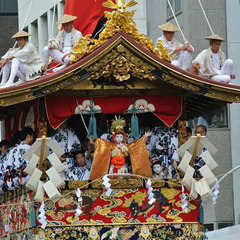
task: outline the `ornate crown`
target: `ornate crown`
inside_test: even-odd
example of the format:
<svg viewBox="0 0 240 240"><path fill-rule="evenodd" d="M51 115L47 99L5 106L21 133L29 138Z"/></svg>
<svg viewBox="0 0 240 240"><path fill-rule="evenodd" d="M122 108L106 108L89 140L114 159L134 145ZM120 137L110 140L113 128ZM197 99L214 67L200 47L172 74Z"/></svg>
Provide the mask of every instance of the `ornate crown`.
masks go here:
<svg viewBox="0 0 240 240"><path fill-rule="evenodd" d="M126 125L126 123L124 119L119 116L117 117L116 115L115 118L112 122L111 129L112 127L113 134L122 133L124 132L124 128Z"/></svg>

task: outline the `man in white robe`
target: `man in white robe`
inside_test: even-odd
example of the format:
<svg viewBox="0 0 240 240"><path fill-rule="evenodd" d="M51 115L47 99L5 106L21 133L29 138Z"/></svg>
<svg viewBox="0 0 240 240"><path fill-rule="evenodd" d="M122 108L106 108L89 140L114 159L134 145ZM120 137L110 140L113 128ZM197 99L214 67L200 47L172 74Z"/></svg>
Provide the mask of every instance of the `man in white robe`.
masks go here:
<svg viewBox="0 0 240 240"><path fill-rule="evenodd" d="M42 67L42 71L43 73L47 70L48 66L49 59L50 55L56 63L59 63L63 65L61 66L53 69L54 72L58 71L62 69L70 64L71 59L69 55L73 50L74 47L78 40L82 37L82 33L81 32L76 30L73 26L73 21L78 17L72 15L64 14L64 16L56 23L58 24L62 24L63 30L59 32L56 38L50 40L48 46L44 47L42 57L43 66Z"/></svg>
<svg viewBox="0 0 240 240"><path fill-rule="evenodd" d="M169 22L166 23L159 26L158 26L162 31L163 29L163 35L159 38L157 40L157 44L160 39L164 47L165 47L169 53L175 56L174 60L171 61L171 64L184 70L188 70L187 69L191 61L193 51L193 47L187 42L183 44L179 42L178 41L178 40L174 38L174 35L176 31L180 31L178 27Z"/></svg>
<svg viewBox="0 0 240 240"><path fill-rule="evenodd" d="M41 76L41 59L36 49L32 44L28 42L28 36L32 35L24 31L20 31L11 37L15 38L19 47L17 48L12 48L4 55L0 61L0 66L2 69L2 76L1 87L4 88L9 87L14 85L14 80L17 75L22 81L31 80Z"/></svg>
<svg viewBox="0 0 240 240"><path fill-rule="evenodd" d="M233 65L233 61L230 59L226 60L226 56L222 51L220 48L221 42L225 42L225 40L216 34L210 36L205 38L205 39L209 40L210 46L209 48L204 50L200 53L197 56L193 61L193 65L192 65L194 69L199 69L200 74L205 77L209 78L215 81L225 83L230 83L231 79L232 79L236 78L234 74L232 74Z"/></svg>

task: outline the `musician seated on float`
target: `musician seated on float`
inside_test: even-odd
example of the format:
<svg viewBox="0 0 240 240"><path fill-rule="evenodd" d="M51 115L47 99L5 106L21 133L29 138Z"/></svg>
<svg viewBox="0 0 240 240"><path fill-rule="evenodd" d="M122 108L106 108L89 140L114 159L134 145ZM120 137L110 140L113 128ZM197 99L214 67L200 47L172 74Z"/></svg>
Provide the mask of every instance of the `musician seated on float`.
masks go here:
<svg viewBox="0 0 240 240"><path fill-rule="evenodd" d="M86 160L85 156L84 151L78 151L73 154L74 161L74 166L69 172L69 179L72 180L88 180L89 178L90 173L88 169L87 170Z"/></svg>
<svg viewBox="0 0 240 240"><path fill-rule="evenodd" d="M9 153L7 163L7 169L6 171L8 175L7 185L8 185L9 190L13 190L14 189L20 185L24 185L28 180L30 178L29 174L28 177L23 171L29 163L29 161L23 157L24 153L28 151L35 140L36 138L36 134L32 128L30 127L24 127L21 132L21 143L12 149Z"/></svg>
<svg viewBox="0 0 240 240"><path fill-rule="evenodd" d="M173 127L169 127L165 125L160 125L162 126L155 126L152 130L152 134L148 148L148 150L151 154L151 159L152 165L158 158L158 162L161 166L162 171L163 170L161 174L162 179L177 178L178 176L177 167L179 163L179 157L176 151L178 148L178 131L177 129Z"/></svg>
<svg viewBox="0 0 240 240"><path fill-rule="evenodd" d="M193 61L192 63L192 67L197 71L204 77L206 77L215 81L225 83L230 83L231 79L235 79L235 75L233 73L232 75L233 66L233 62L230 58L226 60L226 56L225 54L220 48L222 42L225 42L225 40L216 34L210 36L205 38L205 39L209 40L209 44L210 46L209 48L204 50L200 53L197 56Z"/></svg>
<svg viewBox="0 0 240 240"><path fill-rule="evenodd" d="M0 66L2 69L2 76L1 87L4 88L9 87L14 85L14 80L16 76L19 77L22 82L29 81L41 76L41 59L34 45L28 42L28 36L32 35L24 31L20 31L11 37L15 38L19 47L17 48L12 48L4 55L0 61Z"/></svg>
<svg viewBox="0 0 240 240"><path fill-rule="evenodd" d="M62 66L54 68L53 71L56 72L63 69L64 68L70 64L71 59L69 54L72 52L75 45L80 38L82 38L82 33L74 28L73 24L73 20L74 20L78 17L72 15L64 14L64 16L56 23L58 24L62 24L62 26L63 30L59 32L56 38L50 40L48 46L44 47L42 57L42 62L43 64L42 69L42 73L46 72L48 68L49 57L51 56L56 63L58 63L62 64Z"/></svg>
<svg viewBox="0 0 240 240"><path fill-rule="evenodd" d="M159 38L157 40L157 44L159 40L161 41L163 46L167 49L168 53L174 55L175 57L171 62L171 64L184 70L187 70L188 67L191 62L193 50L193 48L187 41L183 44L179 42L175 37L174 39L175 32L179 31L179 28L170 22L168 22L159 26L158 27L163 31L163 35Z"/></svg>
<svg viewBox="0 0 240 240"><path fill-rule="evenodd" d="M7 159L9 152L10 142L4 139L0 143L0 194L2 194L4 190L3 188L4 182L4 175L6 171Z"/></svg>
<svg viewBox="0 0 240 240"><path fill-rule="evenodd" d="M68 120L66 120L57 128L56 132L51 138L64 152L63 156L60 157L60 159L64 164L66 167L65 172L62 174L65 175L61 177L65 180L69 178L68 174L70 169L74 166L73 153L81 149L81 143L74 131L68 126Z"/></svg>

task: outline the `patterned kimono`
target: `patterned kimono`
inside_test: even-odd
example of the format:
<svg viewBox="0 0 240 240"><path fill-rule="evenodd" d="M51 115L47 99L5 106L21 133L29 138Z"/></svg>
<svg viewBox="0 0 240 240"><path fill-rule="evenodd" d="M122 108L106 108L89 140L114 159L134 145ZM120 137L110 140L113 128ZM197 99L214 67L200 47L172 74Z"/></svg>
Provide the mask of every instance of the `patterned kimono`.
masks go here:
<svg viewBox="0 0 240 240"><path fill-rule="evenodd" d="M89 180L89 177L90 173L86 166L84 168L78 167L80 166L76 166L70 171L69 175L69 179L72 180Z"/></svg>
<svg viewBox="0 0 240 240"><path fill-rule="evenodd" d="M0 155L0 194L4 193L3 192L3 189L2 189L4 182L4 174L6 170L7 160L7 158L8 152L7 154L7 155L6 155L2 153Z"/></svg>
<svg viewBox="0 0 240 240"><path fill-rule="evenodd" d="M74 164L73 158L68 155L70 155L74 152L81 149L81 144L77 136L73 131L68 128L64 131L60 128L59 129L58 127L57 132L53 137L52 135L52 140L61 148L62 148L67 157L66 160L66 175L67 179L69 177L68 174L69 170L73 168Z"/></svg>
<svg viewBox="0 0 240 240"><path fill-rule="evenodd" d="M23 158L24 153L28 151L29 150L31 146L23 142L21 142L18 146L14 147L9 153L7 164L7 168L12 174L10 181L7 182L7 184L10 190L13 189L14 189L20 185L24 185L28 180L30 177L31 176L22 177L18 177L20 176L22 172L29 163L28 160Z"/></svg>

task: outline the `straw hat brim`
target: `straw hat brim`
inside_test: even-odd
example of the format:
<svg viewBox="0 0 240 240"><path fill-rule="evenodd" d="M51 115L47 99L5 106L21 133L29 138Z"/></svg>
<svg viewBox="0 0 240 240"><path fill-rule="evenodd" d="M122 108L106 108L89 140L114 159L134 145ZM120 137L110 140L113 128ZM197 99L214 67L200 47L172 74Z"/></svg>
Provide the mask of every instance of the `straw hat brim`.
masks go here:
<svg viewBox="0 0 240 240"><path fill-rule="evenodd" d="M179 28L170 22L166 22L168 23L165 23L161 25L160 25L157 27L163 31L174 32L179 31Z"/></svg>
<svg viewBox="0 0 240 240"><path fill-rule="evenodd" d="M68 14L64 14L62 18L58 20L60 21L57 22L57 24L62 24L71 22L75 20L76 18L77 20L77 16L73 16Z"/></svg>
<svg viewBox="0 0 240 240"><path fill-rule="evenodd" d="M209 40L217 40L223 42L227 42L225 40L216 34L212 34L214 35L209 36L204 39Z"/></svg>
<svg viewBox="0 0 240 240"><path fill-rule="evenodd" d="M24 31L20 31L18 32L11 37L11 38L15 38L24 37L32 36L33 35L29 33Z"/></svg>

